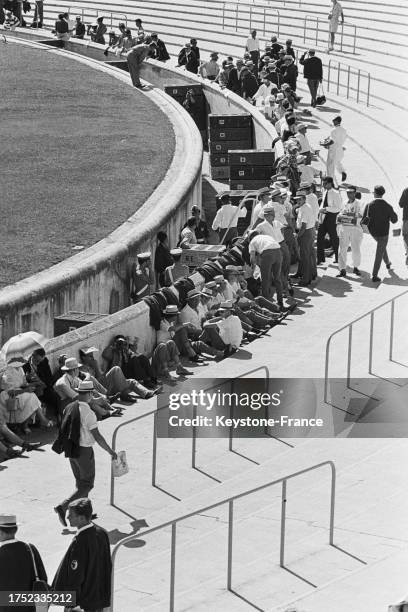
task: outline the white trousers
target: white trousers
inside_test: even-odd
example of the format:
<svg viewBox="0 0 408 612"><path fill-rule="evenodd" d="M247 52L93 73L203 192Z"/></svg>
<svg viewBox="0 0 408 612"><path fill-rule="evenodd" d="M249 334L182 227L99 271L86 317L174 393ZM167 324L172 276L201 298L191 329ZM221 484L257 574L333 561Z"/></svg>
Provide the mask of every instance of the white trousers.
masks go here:
<svg viewBox="0 0 408 612"><path fill-rule="evenodd" d="M340 270L346 269L347 265L347 254L348 248L351 244L353 267L359 268L361 261L361 249L360 249L363 237L363 232L359 227L343 225L339 224L337 227L337 231L339 238L338 265Z"/></svg>
<svg viewBox="0 0 408 612"><path fill-rule="evenodd" d="M344 152L343 148L338 149L334 149L331 147L328 152L327 156L326 171L326 175L333 178L336 183L335 170L340 174L346 171L345 170L342 161L344 157Z"/></svg>

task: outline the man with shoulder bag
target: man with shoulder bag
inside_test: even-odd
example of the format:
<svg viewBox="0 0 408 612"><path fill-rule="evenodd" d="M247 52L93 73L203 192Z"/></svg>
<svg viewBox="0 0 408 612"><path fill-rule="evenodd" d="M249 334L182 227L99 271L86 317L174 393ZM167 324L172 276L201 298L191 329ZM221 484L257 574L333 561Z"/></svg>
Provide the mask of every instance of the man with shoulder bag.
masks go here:
<svg viewBox="0 0 408 612"><path fill-rule="evenodd" d="M16 534L18 527L15 515L9 515L1 514L0 519L0 592L43 592L48 590L47 575L40 554L34 545L16 539ZM39 612L47 609L47 605L40 605L8 606L0 605L0 612L34 612Z"/></svg>

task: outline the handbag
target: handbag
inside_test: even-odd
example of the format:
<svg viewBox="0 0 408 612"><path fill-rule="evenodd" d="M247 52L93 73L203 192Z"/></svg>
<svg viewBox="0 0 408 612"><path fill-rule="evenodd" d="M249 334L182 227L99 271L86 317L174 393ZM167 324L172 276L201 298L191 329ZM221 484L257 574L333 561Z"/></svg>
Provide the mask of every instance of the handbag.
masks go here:
<svg viewBox="0 0 408 612"><path fill-rule="evenodd" d="M126 456L126 451L119 451L117 454L117 459L112 459L112 469L113 477L117 478L122 476L128 473L129 469Z"/></svg>
<svg viewBox="0 0 408 612"><path fill-rule="evenodd" d="M323 83L320 83L318 93L321 92L321 95L318 95L316 98L316 105L323 105L325 104L327 100L325 95L324 92Z"/></svg>

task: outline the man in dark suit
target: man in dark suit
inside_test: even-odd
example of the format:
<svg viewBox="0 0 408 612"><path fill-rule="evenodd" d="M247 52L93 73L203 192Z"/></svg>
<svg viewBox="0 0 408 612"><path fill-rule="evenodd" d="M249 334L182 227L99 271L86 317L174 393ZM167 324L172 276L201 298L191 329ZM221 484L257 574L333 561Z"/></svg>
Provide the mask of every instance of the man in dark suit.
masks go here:
<svg viewBox="0 0 408 612"><path fill-rule="evenodd" d="M7 591L18 592L25 591L32 592L37 573L39 580L47 581L47 577L41 557L35 546L15 539L15 536L18 528L15 515L0 515L0 591ZM11 609L16 612L35 612L35 605L31 606L14 606L12 607L0 605L0 612L10 612ZM35 562L36 571L34 567Z"/></svg>
<svg viewBox="0 0 408 612"><path fill-rule="evenodd" d="M311 95L311 106L315 108L317 95L319 85L323 79L323 71L322 62L319 58L315 56L315 49L309 49L308 56L306 59L307 51L304 52L299 61L304 68L303 75L307 82Z"/></svg>
<svg viewBox="0 0 408 612"><path fill-rule="evenodd" d="M71 526L77 528L77 533L70 545L55 575L52 586L55 591L76 591L76 603L86 612L102 612L103 608L109 607L111 603L111 578L112 566L108 534L104 529L91 522L93 511L91 501L87 498L80 498L70 503L68 510L68 519Z"/></svg>

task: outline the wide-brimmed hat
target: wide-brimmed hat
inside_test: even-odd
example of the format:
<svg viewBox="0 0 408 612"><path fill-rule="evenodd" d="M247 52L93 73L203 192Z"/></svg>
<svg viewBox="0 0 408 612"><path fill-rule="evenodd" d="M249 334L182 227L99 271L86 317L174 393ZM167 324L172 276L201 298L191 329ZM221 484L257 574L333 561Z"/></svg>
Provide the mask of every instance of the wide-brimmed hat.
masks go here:
<svg viewBox="0 0 408 612"><path fill-rule="evenodd" d="M187 294L187 299L192 299L200 296L200 292L196 289L192 289L194 290L190 290Z"/></svg>
<svg viewBox="0 0 408 612"><path fill-rule="evenodd" d="M216 288L217 283L214 281L210 281L205 284L205 287L211 290L211 289Z"/></svg>
<svg viewBox="0 0 408 612"><path fill-rule="evenodd" d="M201 295L206 297L211 298L212 296L212 292L210 288L204 287L202 291L201 290Z"/></svg>
<svg viewBox="0 0 408 612"><path fill-rule="evenodd" d="M3 527L17 527L16 516L17 515L12 515L0 514L0 528Z"/></svg>
<svg viewBox="0 0 408 612"><path fill-rule="evenodd" d="M220 303L219 308L225 310L233 310L234 307L232 301L228 300Z"/></svg>
<svg viewBox="0 0 408 612"><path fill-rule="evenodd" d="M149 251L145 252L144 252L137 255L138 262L147 260L151 258L151 252Z"/></svg>
<svg viewBox="0 0 408 612"><path fill-rule="evenodd" d="M276 101L280 101L285 99L285 97L283 93L278 93L276 97Z"/></svg>
<svg viewBox="0 0 408 612"><path fill-rule="evenodd" d="M183 251L181 248L177 247L178 248L171 249L170 252L171 255L181 255Z"/></svg>
<svg viewBox="0 0 408 612"><path fill-rule="evenodd" d="M89 393L95 389L94 384L92 380L82 380L84 381L80 381L78 386L74 389L79 393Z"/></svg>
<svg viewBox="0 0 408 612"><path fill-rule="evenodd" d="M177 315L179 312L177 305L167 305L164 310L163 313L165 315Z"/></svg>
<svg viewBox="0 0 408 612"><path fill-rule="evenodd" d="M82 354L86 355L96 353L94 352L99 352L99 350L98 348L93 346L89 347L88 346L84 346L79 349Z"/></svg>
<svg viewBox="0 0 408 612"><path fill-rule="evenodd" d="M224 275L217 275L212 279L217 283L225 282L223 281L225 280L223 276Z"/></svg>
<svg viewBox="0 0 408 612"><path fill-rule="evenodd" d="M76 358L67 358L64 365L60 369L64 371L69 371L81 367L82 364L79 363Z"/></svg>
<svg viewBox="0 0 408 612"><path fill-rule="evenodd" d="M271 204L266 204L263 208L263 212L267 214L275 211L274 206Z"/></svg>

